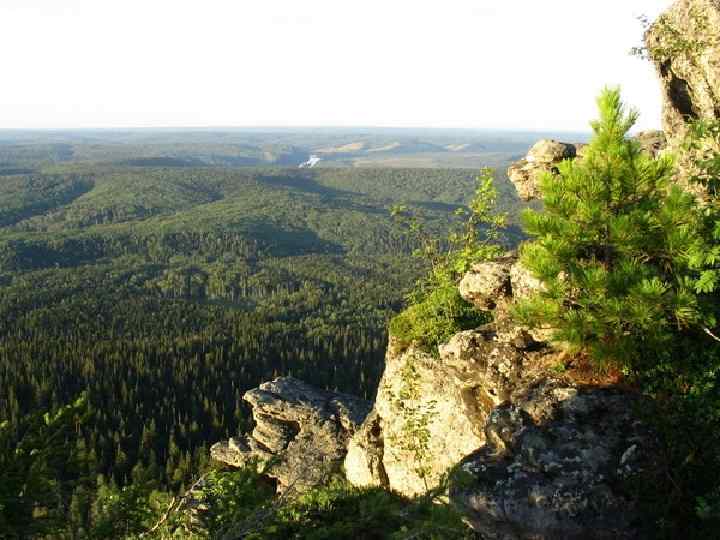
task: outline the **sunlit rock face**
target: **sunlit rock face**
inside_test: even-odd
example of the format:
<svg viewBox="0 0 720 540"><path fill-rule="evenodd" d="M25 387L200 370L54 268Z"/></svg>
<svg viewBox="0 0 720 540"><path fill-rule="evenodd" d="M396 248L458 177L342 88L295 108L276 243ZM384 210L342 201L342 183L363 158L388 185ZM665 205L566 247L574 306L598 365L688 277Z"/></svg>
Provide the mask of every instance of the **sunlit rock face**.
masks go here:
<svg viewBox="0 0 720 540"><path fill-rule="evenodd" d="M684 145L691 124L696 121L720 121L720 30L720 0L678 0L656 20L646 33L645 40L648 54L655 66L660 82L663 101L662 122L668 141L668 150L675 156L678 172L676 178L679 185L692 192L702 201L707 197L706 190L692 179L700 173L696 163L720 152L720 141L707 138L690 151Z"/></svg>
<svg viewBox="0 0 720 540"><path fill-rule="evenodd" d="M323 483L334 473L339 470L345 456L348 442L370 410L370 403L354 396L320 390L291 377L282 377L263 384L245 393L244 400L251 404L255 427L250 435L217 443L211 447L211 455L215 460L239 467L252 463L266 469L267 475L276 480L280 492L290 488L301 491Z"/></svg>
<svg viewBox="0 0 720 540"><path fill-rule="evenodd" d="M646 34L645 39L649 54L656 67L661 83L663 102L662 123L672 148L677 148L687 131L687 123L695 119L720 120L720 22L720 0L678 0L655 21Z"/></svg>
<svg viewBox="0 0 720 540"><path fill-rule="evenodd" d="M476 417L479 412L472 409L476 404L467 399L466 386L459 380L466 375L457 371L471 365L470 360L462 360L458 363L435 357L413 346L402 347L392 339L386 358L385 370L381 380L373 410L350 442L345 463L346 476L354 485L369 486L384 486L408 496L419 495L436 486L445 473L464 456L480 446L483 441L482 420ZM421 450L417 445L419 433L411 426L413 419L421 419L427 413L427 424L423 431L427 436L427 449ZM473 366L471 372L479 369Z"/></svg>
<svg viewBox="0 0 720 540"><path fill-rule="evenodd" d="M543 174L556 172L556 165L563 160L576 157L579 145L561 142L549 139L542 139L533 145L524 159L513 164L508 168L507 175L516 188L519 198L526 201L539 198L541 195L539 185L539 179Z"/></svg>

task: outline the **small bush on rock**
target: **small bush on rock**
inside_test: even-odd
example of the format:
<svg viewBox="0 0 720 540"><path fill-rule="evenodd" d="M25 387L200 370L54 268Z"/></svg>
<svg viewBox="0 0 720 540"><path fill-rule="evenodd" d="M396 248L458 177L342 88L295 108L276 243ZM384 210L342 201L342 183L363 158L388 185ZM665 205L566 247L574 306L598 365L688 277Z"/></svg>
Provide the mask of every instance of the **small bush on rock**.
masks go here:
<svg viewBox="0 0 720 540"><path fill-rule="evenodd" d="M706 538L720 530L718 495L720 482L720 346L717 327L720 298L720 201L716 195L720 168L716 153L696 163L699 172L695 179L709 191L704 203L675 184L673 162L669 157L651 158L627 135L638 115L624 108L618 90L604 90L598 100L600 119L593 123L594 137L582 159L560 163L558 176L546 175L541 182L544 210L524 212L525 230L534 238L522 247L522 262L546 287L517 305L514 313L516 320L531 327L548 326L554 329L554 338L579 351L588 351L599 367L609 363L621 367L630 382L654 399L645 416L657 429L665 454L656 486L639 486L654 538L676 538L678 534L693 538ZM706 126L690 130L694 137L720 133ZM688 147L713 147L695 140Z"/></svg>
<svg viewBox="0 0 720 540"><path fill-rule="evenodd" d="M457 289L457 282L472 264L494 258L502 254L501 231L506 222L505 214L495 212L497 192L493 184L492 171L485 169L479 178L475 194L467 209L459 209L455 214L465 220L451 233L447 240L442 241L427 234L419 220L408 212L404 206L396 206L391 210L397 220L420 245L414 255L429 263L430 269L427 275L417 283L415 288L407 297L407 308L390 322L390 333L403 343L415 343L436 355L438 345L457 332L476 327L488 321L487 315L480 313L461 297Z"/></svg>

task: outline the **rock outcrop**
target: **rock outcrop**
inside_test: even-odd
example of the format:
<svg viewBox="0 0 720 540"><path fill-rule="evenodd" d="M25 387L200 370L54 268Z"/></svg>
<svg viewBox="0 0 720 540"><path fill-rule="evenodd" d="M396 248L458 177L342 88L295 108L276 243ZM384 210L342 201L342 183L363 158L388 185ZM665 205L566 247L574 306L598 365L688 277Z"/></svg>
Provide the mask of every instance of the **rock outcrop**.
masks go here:
<svg viewBox="0 0 720 540"><path fill-rule="evenodd" d="M602 388L579 388L559 380L546 379L520 389L510 400L492 411L485 427L486 445L464 459L453 474L450 489L450 499L464 514L471 526L485 538L501 540L540 539L602 539L637 538L637 513L632 498L623 494L622 485L631 476L636 476L652 464L655 450L652 436L632 414L637 397L618 390Z"/></svg>
<svg viewBox="0 0 720 540"><path fill-rule="evenodd" d="M449 474L450 500L484 538L510 539L591 538L634 538L637 509L621 487L626 478L637 475L650 466L656 447L652 436L635 416L633 406L640 398L631 391L581 382L570 373L559 375L556 367L565 354L544 341L542 333L532 333L513 324L507 312L517 297L525 297L543 286L510 255L499 260L474 266L461 282L462 295L482 310L494 309L495 321L477 329L459 332L438 348L437 356L392 340L386 359L386 367L372 412L350 441L345 467L348 480L357 485L381 485L412 497L436 486ZM427 441L423 452L416 452L407 425L417 426L417 412L425 415L425 429L413 435Z"/></svg>
<svg viewBox="0 0 720 540"><path fill-rule="evenodd" d="M543 139L534 144L530 149L525 158L510 165L507 171L507 176L516 189L519 198L525 201L541 198L540 183L541 177L546 174L558 175L558 164L567 159L582 159L587 145L582 143L565 143L547 139ZM651 131L639 132L634 136L644 151L653 157L660 155L667 148L667 140L664 132L655 130Z"/></svg>
<svg viewBox="0 0 720 540"><path fill-rule="evenodd" d="M345 463L346 476L354 485L371 486L383 486L409 496L419 495L438 484L441 478L452 466L483 443L482 419L476 417L475 403L467 395L471 390L458 379L472 375L459 372L447 354L439 359L413 346L402 348L392 339L386 358L385 370L381 379L374 408L364 424L350 442ZM422 449L418 440L423 436L427 437L427 448ZM426 422L425 428L416 428L416 422Z"/></svg>
<svg viewBox="0 0 720 540"><path fill-rule="evenodd" d="M255 426L251 435L217 443L211 447L211 455L215 460L238 467L253 463L263 468L268 476L277 480L278 492L291 488L300 491L321 484L333 473L338 471L344 459L348 442L368 413L371 406L367 401L349 395L319 390L291 377L281 377L249 391L244 395L244 400L251 404Z"/></svg>
<svg viewBox="0 0 720 540"><path fill-rule="evenodd" d="M512 321L509 310L514 302L528 297L544 288L541 282L531 274L531 272L520 263L515 255L511 254L490 262L473 265L460 281L459 292L462 297L481 311L495 309L494 318L494 325L497 340L517 344L528 343L528 341L545 342L551 340L552 330L548 328L525 328Z"/></svg>
<svg viewBox="0 0 720 540"><path fill-rule="evenodd" d="M539 186L539 179L544 174L557 172L556 165L563 160L576 157L578 151L582 146L548 139L544 139L537 142L528 152L527 156L522 160L513 164L508 168L507 175L516 188L519 198L523 200L537 199L540 195Z"/></svg>
<svg viewBox="0 0 720 540"><path fill-rule="evenodd" d="M655 65L661 82L663 101L662 121L664 130L668 137L671 148L676 149L686 134L688 121L697 119L720 120L720 23L720 0L678 0L656 20L646 33L645 40L649 56Z"/></svg>
<svg viewBox="0 0 720 540"><path fill-rule="evenodd" d="M482 537L501 540L599 538L637 538L638 510L624 482L653 471L656 440L634 413L641 398L632 391L581 379L557 367L566 355L538 336L512 324L507 312L514 301L543 288L511 255L473 267L463 281L462 294L482 310L494 309L495 322L455 334L433 354L391 337L384 371L372 411L368 402L350 396L317 390L293 378L279 378L246 393L245 398L252 407L256 425L251 436L213 445L212 457L236 466L259 461L277 482L279 490L304 489L324 482L343 465L347 479L357 486L381 486L412 497L439 486L446 478L449 500Z"/></svg>
<svg viewBox="0 0 720 540"><path fill-rule="evenodd" d="M707 191L691 179L695 176L702 175L702 171L698 170L697 163L720 151L720 140L707 138L691 150L682 147L688 134L690 123L698 120L707 121L720 121L720 18L720 0L678 0L652 24L646 33L645 40L648 56L653 61L660 80L663 100L662 123L668 138L668 148L677 158L677 182L701 200L706 199Z"/></svg>

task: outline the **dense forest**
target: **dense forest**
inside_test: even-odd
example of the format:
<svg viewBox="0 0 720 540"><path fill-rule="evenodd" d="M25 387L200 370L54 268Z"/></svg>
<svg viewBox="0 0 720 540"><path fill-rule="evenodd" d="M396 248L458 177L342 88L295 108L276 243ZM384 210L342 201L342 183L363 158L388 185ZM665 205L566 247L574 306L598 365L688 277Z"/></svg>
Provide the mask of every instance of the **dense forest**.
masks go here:
<svg viewBox="0 0 720 540"><path fill-rule="evenodd" d="M31 172L7 168L0 182L0 420L20 435L23 417L36 411L56 410L84 394L89 415L78 429L86 476L123 487L138 478L151 479L157 488L174 493L184 491L208 463L208 445L249 428L249 413L242 401L243 392L272 377L290 374L324 388L349 392L372 399L383 366L387 321L402 308L404 295L425 269L411 254L417 246L395 225L389 209L398 202L409 206L431 233L446 237L456 218L453 212L467 203L475 188L478 171L463 169L286 169L276 168L156 167L76 162L30 165ZM518 206L511 185L498 173L502 207L511 211ZM505 230L508 244L519 238L518 229L512 225Z"/></svg>

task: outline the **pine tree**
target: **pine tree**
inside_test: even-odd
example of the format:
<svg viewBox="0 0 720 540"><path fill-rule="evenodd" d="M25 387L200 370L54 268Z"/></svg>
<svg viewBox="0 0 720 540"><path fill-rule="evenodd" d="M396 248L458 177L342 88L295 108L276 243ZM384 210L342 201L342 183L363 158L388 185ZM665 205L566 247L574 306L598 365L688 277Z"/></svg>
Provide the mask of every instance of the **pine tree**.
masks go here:
<svg viewBox="0 0 720 540"><path fill-rule="evenodd" d="M523 215L524 228L534 239L523 246L522 261L545 285L546 289L518 305L515 315L520 321L533 326L547 325L555 330L554 338L575 348L589 350L597 361L612 361L627 367L637 367L641 358L647 358L664 347L680 332L691 332L705 324L714 324L712 299L702 293L701 270L693 266L691 252L704 251L707 234L701 210L693 197L672 183L673 163L670 157L655 159L641 151L639 143L627 136L637 118L637 112L624 108L618 89L605 89L598 99L599 119L592 123L594 135L582 158L561 162L556 176L548 174L541 179L544 207L542 211L526 210Z"/></svg>

